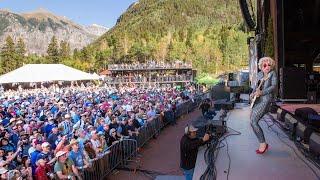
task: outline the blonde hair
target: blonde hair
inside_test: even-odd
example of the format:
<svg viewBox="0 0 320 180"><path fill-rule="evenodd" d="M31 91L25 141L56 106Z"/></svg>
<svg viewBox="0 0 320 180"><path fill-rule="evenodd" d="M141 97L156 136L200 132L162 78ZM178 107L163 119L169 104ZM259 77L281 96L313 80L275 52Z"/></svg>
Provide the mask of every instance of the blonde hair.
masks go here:
<svg viewBox="0 0 320 180"><path fill-rule="evenodd" d="M275 63L275 62L272 58L268 57L263 57L259 59L258 66L259 69L262 70L262 66L264 62L266 62L270 63L271 67L270 66L271 70L274 69Z"/></svg>

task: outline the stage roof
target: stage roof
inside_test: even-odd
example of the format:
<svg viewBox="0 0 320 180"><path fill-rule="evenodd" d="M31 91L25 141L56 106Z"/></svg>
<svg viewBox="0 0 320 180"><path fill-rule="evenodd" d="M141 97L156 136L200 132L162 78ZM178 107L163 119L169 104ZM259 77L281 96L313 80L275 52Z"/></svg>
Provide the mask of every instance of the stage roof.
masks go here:
<svg viewBox="0 0 320 180"><path fill-rule="evenodd" d="M7 83L31 82L38 82L59 81L65 81L88 80L95 80L100 79L96 76L88 73L69 67L62 64L28 64L1 76L0 77L0 84Z"/></svg>

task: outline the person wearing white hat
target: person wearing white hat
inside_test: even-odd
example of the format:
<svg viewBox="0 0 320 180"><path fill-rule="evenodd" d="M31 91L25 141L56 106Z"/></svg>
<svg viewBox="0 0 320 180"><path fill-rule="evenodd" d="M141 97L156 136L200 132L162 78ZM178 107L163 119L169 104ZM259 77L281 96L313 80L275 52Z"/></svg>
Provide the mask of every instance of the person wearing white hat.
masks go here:
<svg viewBox="0 0 320 180"><path fill-rule="evenodd" d="M38 161L40 159L44 159L48 162L50 162L52 159L52 155L50 143L46 142L43 142L41 145L42 150L37 156L36 161Z"/></svg>
<svg viewBox="0 0 320 180"><path fill-rule="evenodd" d="M75 166L73 161L67 156L67 152L63 151L58 151L55 156L57 160L54 166L54 171L57 175L59 179L70 179L74 180L79 179L77 180L82 180L82 178L79 173L77 168Z"/></svg>
<svg viewBox="0 0 320 180"><path fill-rule="evenodd" d="M85 155L84 155L82 150L79 147L79 141L75 139L72 139L70 142L69 147L70 145L72 149L69 153L69 157L74 163L76 168L81 171L85 168L87 168L89 164L90 163L86 161Z"/></svg>
<svg viewBox="0 0 320 180"><path fill-rule="evenodd" d="M8 170L2 167L0 169L0 178L3 179L7 179L8 173L7 175L8 171Z"/></svg>
<svg viewBox="0 0 320 180"><path fill-rule="evenodd" d="M192 125L187 125L185 128L184 134L180 142L180 166L182 169L186 180L192 180L198 151L198 149L202 144L203 146L206 141L208 141L210 136L206 133L203 138L199 139L198 137L197 139L197 130L199 130Z"/></svg>

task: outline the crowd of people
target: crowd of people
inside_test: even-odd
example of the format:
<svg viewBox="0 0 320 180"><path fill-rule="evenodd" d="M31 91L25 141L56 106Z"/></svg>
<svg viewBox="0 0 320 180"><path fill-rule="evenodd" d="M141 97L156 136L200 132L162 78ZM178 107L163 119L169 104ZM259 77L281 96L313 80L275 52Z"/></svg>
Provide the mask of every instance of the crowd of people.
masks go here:
<svg viewBox="0 0 320 180"><path fill-rule="evenodd" d="M57 179L82 179L81 174L84 168L89 168L94 160L109 152L111 145L125 138L134 138L139 135L139 130L155 117L168 110L173 110L186 100L193 98L197 92L195 87L189 84L182 91L174 88L142 88L123 86L115 88L107 85L99 86L74 86L60 88L56 86L47 88L11 91L4 92L0 99L0 179L34 179L38 180Z"/></svg>

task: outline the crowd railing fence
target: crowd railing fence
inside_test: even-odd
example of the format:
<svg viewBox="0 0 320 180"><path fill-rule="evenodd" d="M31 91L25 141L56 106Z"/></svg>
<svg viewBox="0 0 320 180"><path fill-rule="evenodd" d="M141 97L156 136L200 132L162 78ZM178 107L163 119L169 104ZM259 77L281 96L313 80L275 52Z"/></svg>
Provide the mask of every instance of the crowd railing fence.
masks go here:
<svg viewBox="0 0 320 180"><path fill-rule="evenodd" d="M97 159L92 161L92 166L83 170L82 174L84 179L89 180L98 180L106 178L112 171L121 165L125 165L127 162L132 160L137 157L137 153L139 148L143 147L150 139L158 135L161 131L167 124L171 122L170 120L166 120L166 118L160 118L161 115L157 115L156 117L151 120L147 121L145 125L141 127L137 136L133 136L128 139L123 139L117 142L112 145L101 155ZM177 119L183 115L187 114L192 111L199 107L203 99L207 98L210 93L206 92L195 96L191 101L191 99L181 104L177 105L176 111L174 113L173 118Z"/></svg>

